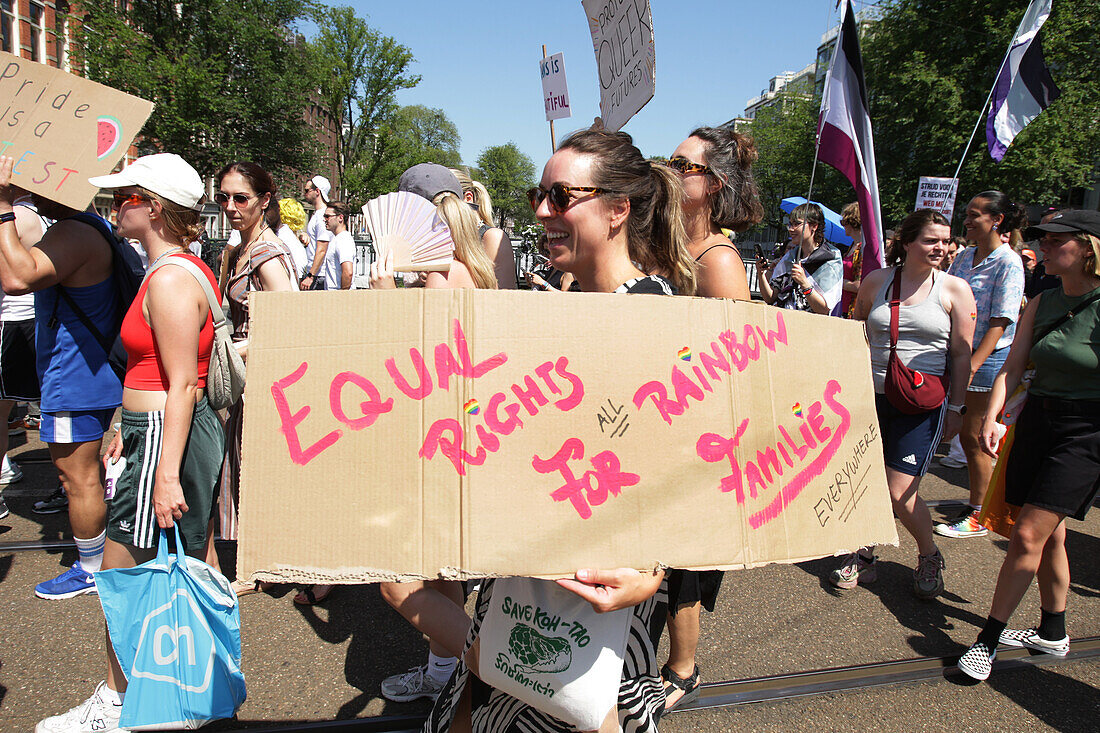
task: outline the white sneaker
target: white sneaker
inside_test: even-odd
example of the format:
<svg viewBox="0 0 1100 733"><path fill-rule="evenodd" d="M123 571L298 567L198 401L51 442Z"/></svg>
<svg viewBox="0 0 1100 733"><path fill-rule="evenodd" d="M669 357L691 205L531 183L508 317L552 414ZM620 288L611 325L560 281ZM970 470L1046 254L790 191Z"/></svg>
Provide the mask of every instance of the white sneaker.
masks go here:
<svg viewBox="0 0 1100 733"><path fill-rule="evenodd" d="M0 468L0 486L5 486L19 481L23 479L23 472L15 461L6 460Z"/></svg>
<svg viewBox="0 0 1100 733"><path fill-rule="evenodd" d="M1028 629L1006 629L1001 632L999 642L1004 645L1014 647L1021 647L1063 657L1069 653L1070 640L1068 636L1060 640L1050 641L1040 637L1036 628Z"/></svg>
<svg viewBox="0 0 1100 733"><path fill-rule="evenodd" d="M982 642L976 642L958 659L957 668L966 675L977 680L986 680L991 674L992 664L996 657L996 650L991 650Z"/></svg>
<svg viewBox="0 0 1100 733"><path fill-rule="evenodd" d="M445 684L434 680L427 672L429 666L425 664L403 673L386 678L381 685L382 695L388 700L401 703L408 702L425 697L434 701L439 695Z"/></svg>
<svg viewBox="0 0 1100 733"><path fill-rule="evenodd" d="M82 704L69 710L68 712L42 720L36 726L35 733L128 733L119 726L122 705L113 705L102 698L100 693L105 687L105 681L101 681L92 696Z"/></svg>
<svg viewBox="0 0 1100 733"><path fill-rule="evenodd" d="M967 468L967 460L959 460L949 455L938 458L938 464L946 468L955 469Z"/></svg>

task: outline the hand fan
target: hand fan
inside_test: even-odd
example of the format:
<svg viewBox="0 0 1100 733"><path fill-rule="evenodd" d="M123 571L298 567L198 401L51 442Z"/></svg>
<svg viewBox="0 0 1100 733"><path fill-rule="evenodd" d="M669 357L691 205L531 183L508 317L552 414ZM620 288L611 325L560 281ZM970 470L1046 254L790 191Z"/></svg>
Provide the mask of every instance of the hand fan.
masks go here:
<svg viewBox="0 0 1100 733"><path fill-rule="evenodd" d="M370 201L362 207L378 260L382 262L388 253L393 253L393 268L394 272L449 271L455 246L449 229L438 213L435 206L425 199L411 192L397 192L384 195Z"/></svg>

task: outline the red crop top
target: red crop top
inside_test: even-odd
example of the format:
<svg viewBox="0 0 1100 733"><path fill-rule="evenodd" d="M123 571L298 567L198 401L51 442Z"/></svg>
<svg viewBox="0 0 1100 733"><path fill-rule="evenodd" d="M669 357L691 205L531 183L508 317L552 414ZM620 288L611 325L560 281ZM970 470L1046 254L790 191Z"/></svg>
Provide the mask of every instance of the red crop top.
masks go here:
<svg viewBox="0 0 1100 733"><path fill-rule="evenodd" d="M168 391L168 380L163 368L153 333L142 312L148 278L142 284L123 320L121 328L121 337L128 356L124 387L150 391ZM198 388L204 388L205 384L214 337L213 320L209 315L199 335L198 358ZM184 257L199 265L208 278L220 302L221 296L217 282L213 274L200 259L189 253L171 254L170 257Z"/></svg>

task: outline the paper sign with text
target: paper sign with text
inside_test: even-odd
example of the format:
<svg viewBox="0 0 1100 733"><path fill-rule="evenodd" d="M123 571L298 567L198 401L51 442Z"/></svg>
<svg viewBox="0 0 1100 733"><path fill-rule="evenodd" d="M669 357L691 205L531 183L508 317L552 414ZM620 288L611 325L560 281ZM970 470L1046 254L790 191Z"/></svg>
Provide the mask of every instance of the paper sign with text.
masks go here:
<svg viewBox="0 0 1100 733"><path fill-rule="evenodd" d="M109 174L123 156L153 110L153 103L55 68L0 52L0 154L14 157L13 184L75 209L84 210L99 190L88 182L89 177Z"/></svg>
<svg viewBox="0 0 1100 733"><path fill-rule="evenodd" d="M246 386L238 565L239 576L301 582L507 575L562 577L581 567L735 568L821 557L871 544L896 543L866 344L860 323L732 301L679 297L420 289L414 290L252 294L248 381Z"/></svg>
<svg viewBox="0 0 1100 733"><path fill-rule="evenodd" d="M617 131L653 97L655 86L655 50L651 8L648 0L581 0L587 17L592 37L600 86L600 107L603 124L608 130Z"/></svg>
<svg viewBox="0 0 1100 733"><path fill-rule="evenodd" d="M918 188L915 210L929 208L941 212L949 221L952 217L958 185L958 179L937 177L921 177Z"/></svg>
<svg viewBox="0 0 1100 733"><path fill-rule="evenodd" d="M571 117L571 115L563 54L558 53L540 60L540 72L542 80L544 103L547 121Z"/></svg>

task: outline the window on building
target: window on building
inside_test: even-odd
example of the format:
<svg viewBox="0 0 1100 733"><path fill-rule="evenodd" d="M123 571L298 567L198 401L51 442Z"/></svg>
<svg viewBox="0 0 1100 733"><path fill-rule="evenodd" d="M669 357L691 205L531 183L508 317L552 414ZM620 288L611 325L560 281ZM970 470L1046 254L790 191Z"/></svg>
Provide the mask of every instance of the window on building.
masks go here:
<svg viewBox="0 0 1100 733"><path fill-rule="evenodd" d="M70 25L69 14L70 8L67 0L59 0L55 4L55 20L56 30L55 39L58 67L66 71L71 71L70 46Z"/></svg>
<svg viewBox="0 0 1100 733"><path fill-rule="evenodd" d="M5 52L17 54L17 31L16 18L13 0L0 0L0 35L2 35L2 44L0 47Z"/></svg>
<svg viewBox="0 0 1100 733"><path fill-rule="evenodd" d="M44 5L31 1L29 17L30 37L29 35L31 58L32 61L41 62L45 62L45 29L44 25L45 13Z"/></svg>

